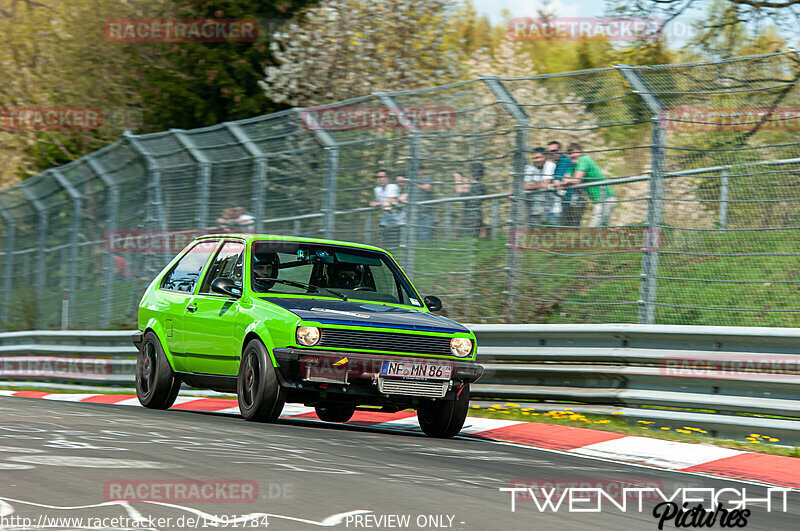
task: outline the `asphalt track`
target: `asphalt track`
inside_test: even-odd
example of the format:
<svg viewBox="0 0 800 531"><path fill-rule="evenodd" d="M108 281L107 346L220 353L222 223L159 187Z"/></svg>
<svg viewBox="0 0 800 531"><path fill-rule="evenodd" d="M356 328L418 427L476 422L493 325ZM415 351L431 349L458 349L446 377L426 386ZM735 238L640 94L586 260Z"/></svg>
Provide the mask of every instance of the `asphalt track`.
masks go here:
<svg viewBox="0 0 800 531"><path fill-rule="evenodd" d="M623 484L658 486L668 496L680 488L737 489L725 499L737 498L744 487L750 499L767 495L763 486L588 458L527 447L466 438L435 440L416 434L304 420L283 420L274 425L250 423L236 416L175 410L159 411L92 403L71 403L0 396L0 529L119 529L254 529L269 524L269 529L318 529L326 525L347 529L556 529L560 531L592 529L657 529L658 520L651 513L656 501L647 500L641 509L629 498L625 513L607 501L600 512L570 512L565 503L557 511L539 510L533 501L518 500L512 513L510 494L499 489L527 480L539 485L578 482L585 486L609 485L608 492ZM800 516L800 492L788 492L785 512L775 496L771 513L761 504L748 504L747 529L797 529ZM175 480L215 481L224 486L203 499L169 496L163 484L175 484ZM151 489L162 484L160 495L148 490L148 499L119 502L117 489L144 484ZM675 529L674 519L666 523L663 529ZM55 518L85 518L71 523Z"/></svg>

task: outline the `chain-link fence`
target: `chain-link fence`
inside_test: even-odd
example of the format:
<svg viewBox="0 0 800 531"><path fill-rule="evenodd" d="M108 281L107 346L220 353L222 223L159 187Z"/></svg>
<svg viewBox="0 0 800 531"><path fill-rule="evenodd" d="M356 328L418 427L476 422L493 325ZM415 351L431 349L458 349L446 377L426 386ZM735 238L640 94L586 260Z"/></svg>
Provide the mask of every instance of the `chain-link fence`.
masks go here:
<svg viewBox="0 0 800 531"><path fill-rule="evenodd" d="M245 228L261 233L333 238L382 245L392 252L423 292L442 297L447 315L467 322L618 322L774 326L800 326L800 237L800 148L796 137L800 126L800 57L794 52L738 58L721 62L643 67L628 66L516 78L486 77L425 90L375 94L323 107L293 110L197 130L133 135L67 165L46 171L0 193L2 292L0 319L3 329L131 327L138 299L151 278L194 234L226 229L235 218L255 220ZM400 186L398 201L391 207L371 207L379 169Z"/></svg>

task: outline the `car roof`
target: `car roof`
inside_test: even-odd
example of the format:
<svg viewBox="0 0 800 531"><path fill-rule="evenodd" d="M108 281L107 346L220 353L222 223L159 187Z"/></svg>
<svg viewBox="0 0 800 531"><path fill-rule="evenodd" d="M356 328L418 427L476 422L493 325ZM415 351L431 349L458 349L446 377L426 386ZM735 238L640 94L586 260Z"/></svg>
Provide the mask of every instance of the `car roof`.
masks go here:
<svg viewBox="0 0 800 531"><path fill-rule="evenodd" d="M279 235L244 233L211 233L196 237L194 241L200 241L205 239L234 238L245 240L247 243L264 240L297 242L308 243L316 243L332 245L338 245L382 252L389 254L387 251L378 247L352 242L315 238L299 237Z"/></svg>

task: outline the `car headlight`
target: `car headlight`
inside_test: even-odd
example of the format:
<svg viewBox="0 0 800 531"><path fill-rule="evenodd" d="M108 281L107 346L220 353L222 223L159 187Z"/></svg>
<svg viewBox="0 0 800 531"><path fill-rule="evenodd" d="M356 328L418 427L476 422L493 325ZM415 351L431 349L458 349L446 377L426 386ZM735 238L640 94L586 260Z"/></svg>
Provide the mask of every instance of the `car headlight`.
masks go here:
<svg viewBox="0 0 800 531"><path fill-rule="evenodd" d="M465 338L452 338L450 344L450 348L451 352L454 356L461 357L466 357L470 355L472 351L473 344L471 339Z"/></svg>
<svg viewBox="0 0 800 531"><path fill-rule="evenodd" d="M296 337L298 344L305 346L311 346L316 345L319 341L321 336L319 328L315 327L310 327L302 326L297 328L296 333Z"/></svg>

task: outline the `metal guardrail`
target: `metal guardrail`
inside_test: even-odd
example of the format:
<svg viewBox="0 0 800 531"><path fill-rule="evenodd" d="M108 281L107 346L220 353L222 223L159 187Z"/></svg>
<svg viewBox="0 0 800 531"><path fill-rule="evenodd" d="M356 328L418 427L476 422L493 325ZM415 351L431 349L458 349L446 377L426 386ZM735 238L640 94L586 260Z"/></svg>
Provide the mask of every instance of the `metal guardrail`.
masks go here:
<svg viewBox="0 0 800 531"><path fill-rule="evenodd" d="M737 437L755 432L776 437L783 443L800 441L800 328L778 328L616 324L612 325L471 325L479 340L479 360L486 369L484 377L471 388L475 400L530 401L535 409L562 409L566 404L575 411L602 413L622 411L626 419L656 419L663 425L702 427L714 437ZM0 380L51 382L58 384L132 386L136 351L130 341L131 331L33 331L0 334Z"/></svg>

